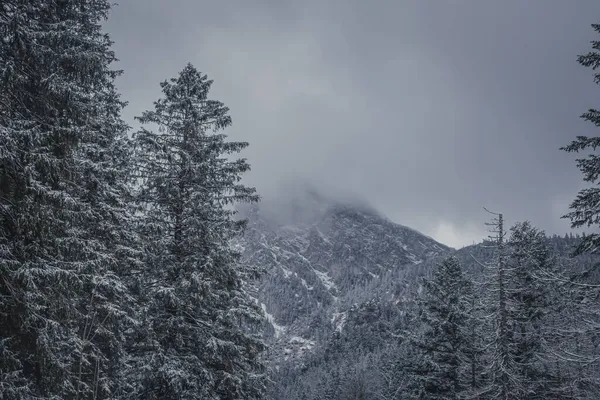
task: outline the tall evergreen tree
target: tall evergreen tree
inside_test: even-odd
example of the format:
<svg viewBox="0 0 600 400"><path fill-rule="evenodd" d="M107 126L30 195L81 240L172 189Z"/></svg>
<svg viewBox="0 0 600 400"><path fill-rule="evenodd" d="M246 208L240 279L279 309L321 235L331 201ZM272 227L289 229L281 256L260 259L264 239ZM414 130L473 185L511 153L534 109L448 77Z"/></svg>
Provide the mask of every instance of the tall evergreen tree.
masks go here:
<svg viewBox="0 0 600 400"><path fill-rule="evenodd" d="M421 302L421 317L425 327L423 333L417 337L411 335L411 342L421 351L420 364L411 367L419 382L419 398L436 399L457 399L469 389L470 381L470 368L469 357L471 346L468 327L471 318L469 314L473 292L472 284L463 273L458 260L454 257L450 257L442 262L436 270L432 279L424 281L424 296Z"/></svg>
<svg viewBox="0 0 600 400"><path fill-rule="evenodd" d="M212 81L188 64L176 78L161 83L163 97L154 103L154 110L145 112L138 119L145 126L151 125L158 130L142 129L134 135L136 161L140 174L138 201L140 208L140 231L145 243L145 264L139 286L145 321L133 346L135 379L139 384L133 396L145 399L258 399L263 391L260 355L263 346L259 340L244 329L245 322L260 319L260 312L246 294L242 285L245 273L238 265L239 254L232 249L229 242L240 234L245 225L245 220L236 220L232 204L239 202L254 202L258 200L255 190L239 183L241 175L250 168L245 159L232 160L228 156L245 148L248 143L227 141L225 135L217 132L232 124L227 108L220 102L207 98Z"/></svg>
<svg viewBox="0 0 600 400"><path fill-rule="evenodd" d="M473 290L469 299L470 303L467 312L469 316L469 320L466 332L469 345L465 350L467 364L468 390L465 397L472 397L473 394L478 392L485 382L485 367L484 363L486 350L484 334L486 316L484 305L481 300L484 296L481 292L481 287L473 283Z"/></svg>
<svg viewBox="0 0 600 400"><path fill-rule="evenodd" d="M5 0L0 7L0 160L0 397L8 399L37 398L68 399L105 398L117 395L121 385L120 375L123 365L122 334L128 319L127 292L121 278L129 263L135 259L125 205L127 159L126 127L119 115L123 106L112 84L118 73L109 66L115 59L108 36L101 31L100 23L106 18L111 4L103 0L81 0L41 1Z"/></svg>
<svg viewBox="0 0 600 400"><path fill-rule="evenodd" d="M512 332L510 312L512 305L508 292L508 285L511 280L507 260L503 214L496 214L492 221L489 225L491 229L490 245L494 247L495 253L494 261L488 267L488 275L485 290L487 294L485 301L488 314L489 341L487 345L490 349L487 359L487 379L486 384L480 391L480 398L486 398L507 400L513 398L523 398L523 391L519 381L518 368L514 359L513 343L511 340Z"/></svg>
<svg viewBox="0 0 600 400"><path fill-rule="evenodd" d="M572 298L584 313L585 326L577 333L578 339L577 345L578 359L587 358L586 364L590 367L583 368L581 364L576 367L580 381L586 381L586 390L596 393L599 382L597 369L598 351L597 345L585 346L585 343L597 343L600 336L600 313L598 309L599 288L598 281L598 266L596 262L593 268L582 273L572 274L571 280L574 284L572 287L575 293ZM570 206L570 212L563 216L571 221L572 228L590 227L597 228L600 224L600 175L600 156L596 153L600 143L600 136L583 136L578 136L568 145L560 150L577 153L589 151L587 155L576 160L578 167L583 175L583 180L593 186L580 190ZM584 67L590 68L594 71L594 82L600 85L600 72L597 71L600 66L600 40L593 40L591 44L592 50L585 54L578 56L577 62ZM583 235L575 251L575 255L580 255L585 253L598 254L600 249L600 234L594 231ZM592 108L580 116L583 119L600 128L600 110ZM586 379L582 378L588 370L592 370L593 379ZM592 29L600 35L600 24L592 24Z"/></svg>
<svg viewBox="0 0 600 400"><path fill-rule="evenodd" d="M596 226L600 224L600 187L591 187L580 191L570 206L571 211L562 218L569 218L573 228ZM577 160L577 165L584 176L584 181L593 184L600 183L600 156L592 153ZM588 149L594 151L600 146L600 136L578 136L573 142L560 149L570 152L580 152ZM595 40L591 42L593 50L577 58L578 63L595 71L600 67L600 40ZM578 246L576 253L592 252L597 253L600 248L600 233L591 233L585 235ZM591 123L600 128L600 110L590 109L580 117ZM600 85L600 72L595 72L594 77L594 82ZM600 24L592 24L593 29L600 35Z"/></svg>
<svg viewBox="0 0 600 400"><path fill-rule="evenodd" d="M489 317L490 340L488 344L491 351L487 354L489 367L487 382L481 391L481 397L496 399L522 398L535 399L570 398L570 388L566 376L559 377L557 342L562 298L557 284L561 279L548 249L544 232L537 229L528 222L519 223L512 227L510 239L505 243L502 217L500 213L492 225L495 234L496 260L490 267L490 272L487 278L485 306Z"/></svg>
<svg viewBox="0 0 600 400"><path fill-rule="evenodd" d="M557 273L554 261L547 246L545 233L537 229L528 222L515 224L511 229L511 235L507 244L509 249L507 263L510 280L507 286L507 293L512 305L510 313L512 334L511 334L512 348L521 386L527 399L566 398L565 382L560 382L556 374L553 344L555 318L561 298L553 293L554 279Z"/></svg>

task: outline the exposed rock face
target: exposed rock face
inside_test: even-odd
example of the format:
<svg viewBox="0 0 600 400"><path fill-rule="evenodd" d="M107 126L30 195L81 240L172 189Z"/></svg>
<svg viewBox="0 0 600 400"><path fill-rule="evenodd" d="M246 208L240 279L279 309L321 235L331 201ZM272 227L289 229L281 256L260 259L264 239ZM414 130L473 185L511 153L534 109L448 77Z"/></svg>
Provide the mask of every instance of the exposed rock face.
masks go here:
<svg viewBox="0 0 600 400"><path fill-rule="evenodd" d="M407 268L452 250L413 229L392 222L366 206L330 202L313 193L308 195L300 202L296 201L283 207L283 212L265 207L248 210L249 225L244 239L240 244L243 249L243 262L263 268L266 272L256 287L256 297L268 319L267 336L271 342L272 355L278 362L300 357L333 332L343 330L347 316L345 310L354 303L353 292L368 285L395 270Z"/></svg>
<svg viewBox="0 0 600 400"><path fill-rule="evenodd" d="M484 243L454 250L412 229L392 222L365 205L330 201L314 193L309 193L287 202L264 203L243 213L250 219L245 237L237 243L243 254L243 263L264 270L261 279L248 286L267 318L265 337L270 349L269 354L273 384L268 395L275 400L294 400L332 398L352 398L343 391L362 390L352 385L366 385L377 391L387 382L380 373L382 367L403 359L401 331L419 329L415 299L421 291L420 278L430 275L435 265L449 255L457 256L464 270L475 280L481 279L484 272L483 264L493 262L493 249ZM569 255L578 238L553 236L547 241L561 265L571 270L584 269L597 261L597 257L583 256L571 261Z"/></svg>

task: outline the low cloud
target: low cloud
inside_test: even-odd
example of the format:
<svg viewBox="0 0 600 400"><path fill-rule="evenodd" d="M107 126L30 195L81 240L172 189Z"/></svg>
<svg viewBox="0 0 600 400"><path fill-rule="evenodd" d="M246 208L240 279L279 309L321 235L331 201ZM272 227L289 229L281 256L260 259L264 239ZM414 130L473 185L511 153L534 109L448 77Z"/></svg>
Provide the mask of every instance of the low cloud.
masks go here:
<svg viewBox="0 0 600 400"><path fill-rule="evenodd" d="M256 186L265 199L281 197L281 186L308 181L322 193L361 197L393 220L419 230L457 248L481 237L481 229L487 216L481 212L483 205L502 212L512 221L527 219L549 233L565 233L569 222L561 219L582 181L571 156L558 150L579 134L595 134L594 127L579 120L578 115L597 104L598 93L590 72L575 63L576 55L587 51L595 33L589 26L600 13L600 2L581 0L577 5L546 0L490 2L357 1L253 2L252 7L242 0L206 3L188 0L129 0L116 7L107 26L125 74L117 83L129 105L124 116L130 121L160 96L159 82L173 76L189 61L215 81L211 95L230 107L234 123L227 132L233 139L251 142L244 155L253 167L245 182Z"/></svg>

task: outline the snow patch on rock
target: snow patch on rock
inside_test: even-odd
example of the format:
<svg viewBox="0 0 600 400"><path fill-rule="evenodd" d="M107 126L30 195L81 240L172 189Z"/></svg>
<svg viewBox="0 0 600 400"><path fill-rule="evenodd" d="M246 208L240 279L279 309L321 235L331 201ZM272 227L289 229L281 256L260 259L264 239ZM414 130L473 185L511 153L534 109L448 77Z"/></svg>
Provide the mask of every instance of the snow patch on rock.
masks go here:
<svg viewBox="0 0 600 400"><path fill-rule="evenodd" d="M335 283L332 279L328 274L329 273L318 271L319 270L314 270L315 274L316 274L323 284L328 290L335 289L336 287Z"/></svg>
<svg viewBox="0 0 600 400"><path fill-rule="evenodd" d="M272 314L268 313L265 303L261 303L261 307L266 318L269 323L273 326L275 333L275 338L279 338L281 335L285 333L286 327L282 325L278 325L275 321L275 317Z"/></svg>

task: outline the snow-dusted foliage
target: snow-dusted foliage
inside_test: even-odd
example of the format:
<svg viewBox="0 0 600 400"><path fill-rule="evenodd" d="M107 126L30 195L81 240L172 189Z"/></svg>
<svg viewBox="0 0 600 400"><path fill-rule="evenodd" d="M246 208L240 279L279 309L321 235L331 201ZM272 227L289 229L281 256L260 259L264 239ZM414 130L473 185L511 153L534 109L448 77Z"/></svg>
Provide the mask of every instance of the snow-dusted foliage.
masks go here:
<svg viewBox="0 0 600 400"><path fill-rule="evenodd" d="M562 358L578 366L574 371L576 384L587 392L600 390L600 368L598 352L598 340L600 329L600 314L598 301L600 292L599 263L594 263L586 269L575 268L568 282L563 283L570 300L569 306L577 317L564 320L565 326L561 330L559 339L566 337L570 346L560 346L560 354ZM597 230L600 222L600 158L597 153L600 142L600 136L579 136L568 145L561 149L570 152L589 152L584 157L577 159L577 165L583 175L583 180L592 186L580 191L570 206L570 212L562 218L570 219L572 228L592 228L592 232L584 235L574 253L580 255L597 255L600 251L600 235ZM579 56L577 60L579 64L594 71L594 82L600 85L600 72L597 71L600 66L600 40L592 40L592 50L585 54ZM592 107L580 117L600 128L600 111ZM600 35L600 24L592 24L593 30Z"/></svg>
<svg viewBox="0 0 600 400"><path fill-rule="evenodd" d="M600 223L600 188L596 186L584 189L580 191L570 206L571 212L564 217L571 220L572 228L596 226ZM599 183L600 173L600 157L592 152L585 157L577 160L577 164L584 177L584 181L594 184ZM579 136L562 150L569 152L581 152L589 149L595 152L600 145L600 136ZM590 67L595 71L600 67L600 40L596 40L591 42L593 50L578 57L578 62L585 67ZM590 233L584 237L577 250L578 253L589 252L596 253L600 251L600 233ZM600 128L600 111L596 109L590 109L580 117L589 122ZM596 84L600 84L600 72L596 72L593 77ZM600 24L592 24L593 29L600 34Z"/></svg>
<svg viewBox="0 0 600 400"><path fill-rule="evenodd" d="M254 284L257 304L263 306L268 319L264 326L265 339L269 344L269 361L273 383L267 398L296 400L300 398L315 399L324 393L334 399L343 398L368 387L367 398L373 397L372 388L380 383L379 371L373 367L379 362L379 355L370 358L369 353L380 351L381 346L394 347L395 338L392 334L408 310L403 299L404 290L411 286L426 260L452 250L438 242L407 227L393 223L369 207L349 201L336 201L312 190L307 193L296 194L290 202L276 204L265 202L244 211L250 220L244 238L237 243L243 251L243 263L251 267L261 267L266 271ZM389 391L398 391L396 383L389 382ZM361 379L360 384L347 386L353 379Z"/></svg>
<svg viewBox="0 0 600 400"><path fill-rule="evenodd" d="M511 306L509 312L513 358L521 388L526 398L566 398L571 391L568 373L560 359L555 357L558 344L557 332L561 309L564 309L566 299L561 295L557 280L560 274L556 267L556 261L551 255L546 242L544 232L537 229L528 222L521 222L512 227L510 237L507 243L508 251L507 268L511 279L508 285L507 296Z"/></svg>
<svg viewBox="0 0 600 400"><path fill-rule="evenodd" d="M424 292L419 300L420 316L424 330L418 335L408 333L410 343L420 351L415 358L415 363L408 370L415 376L416 384L413 393L406 393L407 397L435 399L457 399L474 388L478 379L473 374L477 372L472 369L473 344L469 329L472 323L471 308L474 291L472 284L463 272L457 258L450 257L437 266L432 279L423 280Z"/></svg>
<svg viewBox="0 0 600 400"><path fill-rule="evenodd" d="M247 400L266 398L291 400L376 399L596 399L600 390L599 234L550 238L527 222L514 225L507 241L501 214L494 222L491 240L455 251L412 229L393 223L363 203L330 201L312 191L283 211L271 206L246 208L249 223L237 214L238 204L258 201L255 190L240 183L250 164L236 156L249 144L227 140L222 131L232 123L225 105L208 97L212 82L189 63L176 77L161 84L162 97L138 119L143 127L130 138L120 114L124 106L114 86L116 72L110 39L100 28L110 9L109 0L4 0L0 2L0 399L82 400L86 399ZM600 224L600 189L592 187L579 192L567 216L576 228ZM599 184L600 157L592 153L577 161L587 183ZM563 149L571 153L598 149L600 137L579 137ZM600 69L600 41L593 41L591 52L578 58L580 65ZM600 127L600 111L591 109L582 117ZM267 354L263 338L271 345Z"/></svg>
<svg viewBox="0 0 600 400"><path fill-rule="evenodd" d="M518 223L512 227L509 240L505 242L502 216L500 214L493 224L495 236L488 244L495 255L483 273L484 281L480 292L485 318L484 330L480 333L487 349L482 358L485 368L483 385L472 394L479 398L502 399L515 398L540 399L557 398L579 398L587 392L578 389L573 373L575 366L565 355L574 352L573 336L564 333L577 330L576 324L566 324L577 312L576 307L568 308L571 293L563 284L568 281L566 267L559 268L556 257L552 256L545 233L537 229L528 222Z"/></svg>
<svg viewBox="0 0 600 400"><path fill-rule="evenodd" d="M488 318L486 340L489 350L485 358L487 379L478 396L483 398L502 399L507 399L514 395L518 398L522 398L527 395L529 383L523 382L522 369L526 367L520 364L519 360L529 357L525 348L518 348L525 343L519 343L521 336L527 333L519 331L519 320L524 320L521 324L523 328L529 321L525 321L534 310L530 310L523 301L538 297L538 292L526 293L527 288L523 284L534 286L536 282L524 282L519 279L528 272L520 259L515 260L514 267L509 260L509 250L506 243L503 217L501 213L493 219L491 224L493 235L488 245L494 249L493 261L488 264L485 273L484 289L482 293L482 299ZM520 257L530 249L520 245L515 254ZM515 226L517 236L516 243L526 234L522 230Z"/></svg>
<svg viewBox="0 0 600 400"><path fill-rule="evenodd" d="M591 336L587 334L590 312L584 291L573 286L570 274L587 269L597 258L580 255L573 259L568 256L580 237L549 237L526 222L517 224L510 230L510 237L502 242L503 285L505 296L506 368L498 362L500 329L498 265L498 242L488 241L456 251L447 249L421 235L408 236L403 227L390 223L367 208L335 203L320 207L319 217L276 223L255 210L250 211L250 226L240 247L244 249L244 263L263 266L268 271L258 282L257 301L267 311L266 339L270 341L271 376L274 381L268 397L274 399L371 398L393 400L412 398L467 398L478 399L509 398L516 392L520 398L594 398L596 369L592 366L596 353ZM460 263L460 269L448 268L442 280L437 272L449 254L454 256L446 262ZM501 383L503 370L510 378L503 393ZM426 250L419 263L411 261L420 249ZM464 291L447 283L455 280L465 283ZM458 330L455 316L457 308L463 319ZM460 379L455 387L449 377L457 374Z"/></svg>
<svg viewBox="0 0 600 400"><path fill-rule="evenodd" d="M129 227L126 200L127 143L125 125L120 118L122 104L112 84L118 73L109 67L115 59L110 47L111 43L100 27L111 5L104 0L42 1L5 0L0 5L0 399L40 398L55 399L105 398L117 396L122 386L123 333L130 319L128 294L122 276L135 259Z"/></svg>
<svg viewBox="0 0 600 400"><path fill-rule="evenodd" d="M245 160L228 159L248 144L228 141L217 131L232 123L223 104L206 99L211 82L189 65L176 80L162 84L165 98L156 102L155 111L146 112L139 120L159 127L157 133L144 129L135 136L135 149L127 136L127 127L120 116L123 105L112 82L120 73L110 68L115 59L108 36L103 33L100 25L109 12L110 2L103 0L22 1L10 0L0 3L0 398L5 399L239 399L260 398L264 386L260 356L263 345L250 331L254 322L261 321L260 309L251 302L242 284L254 271L238 269L238 255L229 244L242 230L245 222L234 218L233 202L258 200L253 189L240 185L240 175L249 168Z"/></svg>
<svg viewBox="0 0 600 400"><path fill-rule="evenodd" d="M227 109L222 103L207 98L212 81L188 64L177 77L161 84L163 97L154 103L154 109L143 113L139 120L145 127L134 135L135 161L140 176L136 198L139 209L139 230L144 242L144 262L140 274L137 294L141 299L141 317L143 321L133 341L132 372L136 386L132 396L142 399L259 399L263 390L260 356L262 342L246 331L248 324L262 319L260 309L245 292L242 281L247 272L238 265L239 254L230 247L230 241L242 232L245 220L234 219L235 212L231 205L238 202L255 202L258 198L254 190L239 183L241 174L250 168L244 159L231 160L228 155L237 153L248 145L243 142L231 142L219 131L232 124Z"/></svg>

